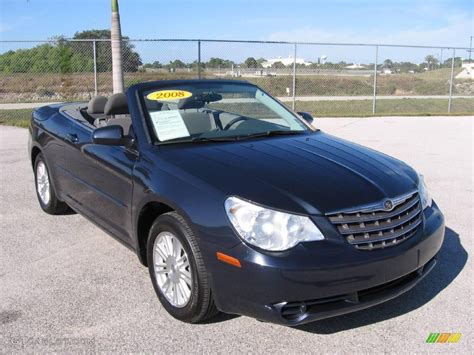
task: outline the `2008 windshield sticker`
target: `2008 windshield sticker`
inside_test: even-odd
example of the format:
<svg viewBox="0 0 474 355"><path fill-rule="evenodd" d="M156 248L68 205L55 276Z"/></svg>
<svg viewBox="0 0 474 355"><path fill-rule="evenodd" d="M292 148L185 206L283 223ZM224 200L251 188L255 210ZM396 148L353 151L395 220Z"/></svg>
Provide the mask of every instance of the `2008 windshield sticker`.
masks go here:
<svg viewBox="0 0 474 355"><path fill-rule="evenodd" d="M150 100L157 101L178 100L188 98L192 96L192 93L187 91L179 90L163 90L159 91L153 92L147 95L147 99Z"/></svg>

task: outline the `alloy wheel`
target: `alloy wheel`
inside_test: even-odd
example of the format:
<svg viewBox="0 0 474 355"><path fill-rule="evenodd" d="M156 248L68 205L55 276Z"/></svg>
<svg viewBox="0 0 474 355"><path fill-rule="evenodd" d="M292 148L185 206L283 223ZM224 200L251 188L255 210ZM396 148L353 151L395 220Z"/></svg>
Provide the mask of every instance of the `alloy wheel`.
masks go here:
<svg viewBox="0 0 474 355"><path fill-rule="evenodd" d="M51 192L50 181L47 169L45 163L42 161L40 161L37 166L36 174L37 190L39 196L43 204L47 206L50 201L51 197Z"/></svg>
<svg viewBox="0 0 474 355"><path fill-rule="evenodd" d="M158 287L169 303L175 307L182 308L188 304L191 297L192 283L192 275L188 256L182 244L176 236L170 232L165 231L160 233L155 240L153 252L153 259L155 275Z"/></svg>

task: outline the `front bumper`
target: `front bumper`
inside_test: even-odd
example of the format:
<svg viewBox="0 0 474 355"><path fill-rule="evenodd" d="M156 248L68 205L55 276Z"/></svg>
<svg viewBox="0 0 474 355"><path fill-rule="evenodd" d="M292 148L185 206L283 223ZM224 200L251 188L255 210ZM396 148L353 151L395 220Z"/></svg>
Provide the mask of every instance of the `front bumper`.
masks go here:
<svg viewBox="0 0 474 355"><path fill-rule="evenodd" d="M212 245L206 245L206 261L210 274L216 305L222 312L251 316L265 321L292 326L298 325L363 309L389 300L411 289L433 269L436 263L436 257L444 238L444 217L434 202L433 206L424 210L423 225L414 236L399 245L380 250L366 251L356 249L345 241L323 216L318 222L318 226L322 226L327 239L319 242L303 243L287 252L274 253L258 251L242 243L227 251ZM218 250L240 260L241 269L218 261L214 255Z"/></svg>

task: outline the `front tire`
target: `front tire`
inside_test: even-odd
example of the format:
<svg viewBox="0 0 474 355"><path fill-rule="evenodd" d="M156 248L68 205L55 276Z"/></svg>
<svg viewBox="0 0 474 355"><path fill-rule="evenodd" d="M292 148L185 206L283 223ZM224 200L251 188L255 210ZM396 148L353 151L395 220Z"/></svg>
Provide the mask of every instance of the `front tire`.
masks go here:
<svg viewBox="0 0 474 355"><path fill-rule="evenodd" d="M40 206L44 212L53 215L63 214L69 210L69 207L63 202L58 199L54 189L48 167L44 159L43 155L39 153L36 158L34 167L35 185L37 196Z"/></svg>
<svg viewBox="0 0 474 355"><path fill-rule="evenodd" d="M195 236L182 216L175 212L170 212L157 217L150 230L147 245L147 257L149 272L154 288L161 303L171 316L179 320L190 323L197 323L212 317L218 313L214 303L206 271Z"/></svg>

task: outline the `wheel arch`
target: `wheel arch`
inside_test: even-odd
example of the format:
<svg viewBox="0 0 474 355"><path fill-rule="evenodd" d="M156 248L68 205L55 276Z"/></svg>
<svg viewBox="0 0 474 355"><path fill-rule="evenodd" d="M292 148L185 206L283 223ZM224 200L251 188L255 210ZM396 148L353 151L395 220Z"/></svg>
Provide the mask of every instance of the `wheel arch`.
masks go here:
<svg viewBox="0 0 474 355"><path fill-rule="evenodd" d="M152 225L155 220L161 215L170 212L177 210L166 203L155 200L148 202L141 207L138 217L136 226L137 246L137 254L141 263L145 266L147 266L147 241L149 232Z"/></svg>
<svg viewBox="0 0 474 355"><path fill-rule="evenodd" d="M42 152L40 148L36 146L33 146L31 150L31 161L33 169L34 169L35 165L36 157Z"/></svg>

